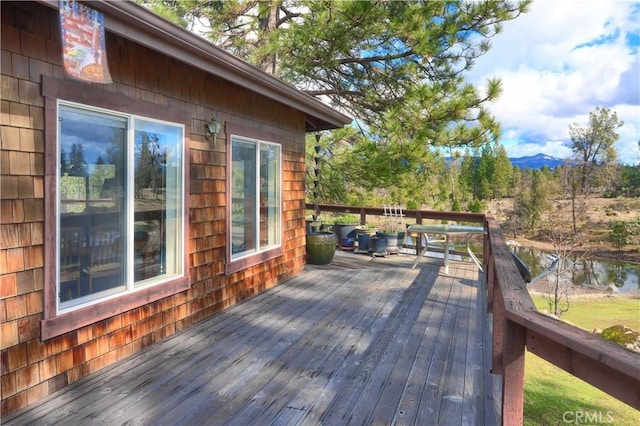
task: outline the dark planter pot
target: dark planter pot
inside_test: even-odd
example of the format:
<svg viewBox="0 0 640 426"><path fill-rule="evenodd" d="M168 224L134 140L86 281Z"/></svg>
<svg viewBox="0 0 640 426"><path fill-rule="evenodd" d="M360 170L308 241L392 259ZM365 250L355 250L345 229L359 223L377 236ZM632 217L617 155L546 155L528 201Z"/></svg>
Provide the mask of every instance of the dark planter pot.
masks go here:
<svg viewBox="0 0 640 426"><path fill-rule="evenodd" d="M326 265L332 262L335 252L335 237L333 233L329 232L321 232L323 231L311 233L306 235L306 251L307 263L315 265Z"/></svg>
<svg viewBox="0 0 640 426"><path fill-rule="evenodd" d="M349 248L353 248L355 243L355 240L357 239L350 237L344 237L342 241L342 247Z"/></svg>
<svg viewBox="0 0 640 426"><path fill-rule="evenodd" d="M368 252L370 248L371 234L367 233L360 232L357 234L358 248L358 252L364 253L368 253Z"/></svg>
<svg viewBox="0 0 640 426"><path fill-rule="evenodd" d="M372 254L375 256L385 256L388 254L387 249L387 242L386 238L382 238L376 236L371 238L371 246Z"/></svg>
<svg viewBox="0 0 640 426"><path fill-rule="evenodd" d="M334 227L335 236L336 240L333 242L339 246L343 246L343 242L345 238L355 238L356 230L356 225L352 224L335 224Z"/></svg>

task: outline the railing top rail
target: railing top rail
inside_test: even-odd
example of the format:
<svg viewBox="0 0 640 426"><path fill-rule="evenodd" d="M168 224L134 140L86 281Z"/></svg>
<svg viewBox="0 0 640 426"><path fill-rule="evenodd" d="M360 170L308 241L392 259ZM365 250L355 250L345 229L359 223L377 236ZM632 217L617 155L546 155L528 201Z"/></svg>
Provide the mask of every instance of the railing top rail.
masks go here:
<svg viewBox="0 0 640 426"><path fill-rule="evenodd" d="M448 212L413 209L403 209L404 216L410 218L416 218L442 220L482 223L485 223L485 215L480 213L458 212ZM319 204L320 212L361 214L363 212L368 215L373 215L384 216L385 211L384 207L347 206L343 205L325 204ZM310 203L306 203L306 210L314 210L314 204Z"/></svg>

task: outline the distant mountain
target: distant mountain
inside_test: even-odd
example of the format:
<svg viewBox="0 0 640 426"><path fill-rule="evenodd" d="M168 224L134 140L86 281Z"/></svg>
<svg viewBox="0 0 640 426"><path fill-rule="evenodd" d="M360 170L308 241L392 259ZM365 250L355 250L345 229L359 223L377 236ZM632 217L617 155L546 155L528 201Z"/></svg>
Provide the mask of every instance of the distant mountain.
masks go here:
<svg viewBox="0 0 640 426"><path fill-rule="evenodd" d="M532 156L518 157L510 157L509 159L513 167L517 166L521 169L542 169L545 165L552 169L553 169L564 164L565 160L540 153ZM452 160L450 156L445 158L447 165L449 165Z"/></svg>
<svg viewBox="0 0 640 426"><path fill-rule="evenodd" d="M547 155L541 153L533 156L529 156L513 158L513 157L509 159L514 167L517 166L521 169L540 169L546 166L552 169L562 165L565 160L557 158Z"/></svg>

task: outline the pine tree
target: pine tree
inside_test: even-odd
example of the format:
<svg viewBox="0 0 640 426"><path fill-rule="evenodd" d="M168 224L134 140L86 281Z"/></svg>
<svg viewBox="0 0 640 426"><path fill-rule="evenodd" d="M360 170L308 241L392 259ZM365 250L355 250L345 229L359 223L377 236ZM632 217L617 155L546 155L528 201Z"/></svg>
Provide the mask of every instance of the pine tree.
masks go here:
<svg viewBox="0 0 640 426"><path fill-rule="evenodd" d="M581 126L576 123L572 124L569 128L571 140L570 148L572 149L581 172L580 187L582 193L588 193L593 184L597 184L602 175L616 160L616 152L613 145L619 138L617 131L624 123L617 118L616 112L605 108L598 107L589 114L589 126Z"/></svg>
<svg viewBox="0 0 640 426"><path fill-rule="evenodd" d="M335 175L323 174L322 185L329 176L343 177L346 186L355 192L361 183L365 191L375 188L389 188L389 184L402 185L405 193L415 187L412 175L425 182L431 178L430 168L434 163L433 147L479 147L500 139L500 127L485 106L502 92L499 79L488 80L484 89L465 82L464 74L490 47L490 39L500 32L502 23L514 19L527 9L529 1L476 2L472 1L394 1L390 2L290 0L254 1L233 0L208 2L202 1L146 0L155 10L170 9L168 15L182 25L192 28L197 20L209 26L208 36L211 41L313 96L330 101L332 106L353 116L363 137L336 150L327 160ZM348 169L364 157L370 160L365 174ZM435 192L448 198L451 189L435 188ZM353 161L337 158L337 152Z"/></svg>
<svg viewBox="0 0 640 426"><path fill-rule="evenodd" d="M77 144L72 144L68 167L70 176L87 176L87 163L84 156L84 149L83 144Z"/></svg>
<svg viewBox="0 0 640 426"><path fill-rule="evenodd" d="M503 146L496 143L494 146L494 157L493 180L493 198L501 198L507 195L510 186L512 181L513 167L509 158L506 150Z"/></svg>

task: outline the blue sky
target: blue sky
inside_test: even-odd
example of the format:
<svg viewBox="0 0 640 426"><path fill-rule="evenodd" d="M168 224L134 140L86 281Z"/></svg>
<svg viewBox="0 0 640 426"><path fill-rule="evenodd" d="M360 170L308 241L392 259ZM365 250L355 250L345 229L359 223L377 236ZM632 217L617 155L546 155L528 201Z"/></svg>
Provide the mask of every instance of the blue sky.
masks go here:
<svg viewBox="0 0 640 426"><path fill-rule="evenodd" d="M529 12L504 25L503 31L492 40L492 49L478 60L467 78L472 82L484 87L487 78L496 77L502 80L503 92L500 98L488 107L502 125L503 133L502 142L510 156L517 157L542 153L560 158L571 156L569 147L569 125L575 123L587 127L589 113L599 106L612 109L625 124L618 131L620 138L615 145L620 162L632 165L640 164L640 151L638 144L640 137L640 2L617 0L577 0L567 1L537 0L530 7Z"/></svg>

